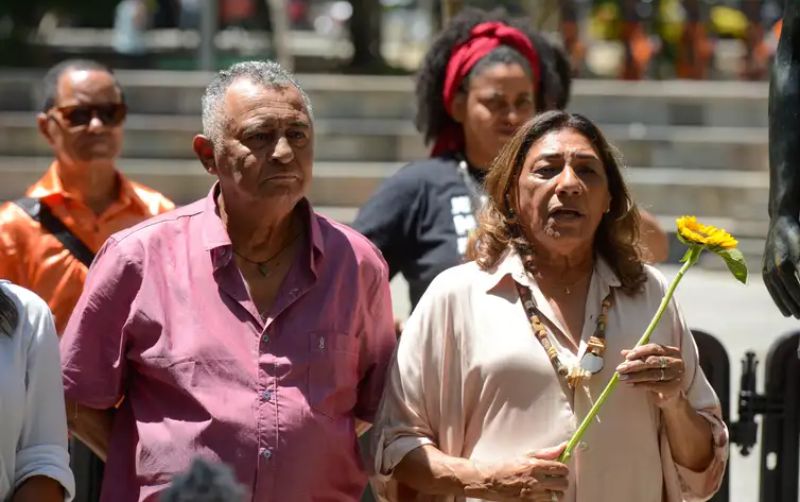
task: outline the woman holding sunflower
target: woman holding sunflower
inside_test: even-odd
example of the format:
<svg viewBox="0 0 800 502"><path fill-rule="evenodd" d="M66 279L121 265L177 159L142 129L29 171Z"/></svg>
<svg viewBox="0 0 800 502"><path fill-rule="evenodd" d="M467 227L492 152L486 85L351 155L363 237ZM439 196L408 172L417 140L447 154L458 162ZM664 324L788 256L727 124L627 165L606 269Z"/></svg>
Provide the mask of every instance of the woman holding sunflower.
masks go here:
<svg viewBox="0 0 800 502"><path fill-rule="evenodd" d="M389 375L377 424L376 470L386 476L383 496L400 500L530 500L671 502L710 499L721 482L727 456L727 434L715 393L700 369L695 342L676 304L661 301L673 289L659 272L642 261L638 245L639 216L608 142L593 123L578 115L555 111L544 113L518 130L494 162L486 178L487 205L468 251L475 261L446 270L433 281L406 325ZM565 463L557 461L565 445L613 378L621 380L622 386L602 399L608 400L598 420L583 429L586 448L577 448ZM683 234L721 249L731 244L724 236L687 220ZM394 493L392 483L408 486L418 494ZM686 257L694 261L702 249L698 243ZM646 344L636 345L645 329L651 332ZM660 323L651 322L654 311L664 314Z"/></svg>

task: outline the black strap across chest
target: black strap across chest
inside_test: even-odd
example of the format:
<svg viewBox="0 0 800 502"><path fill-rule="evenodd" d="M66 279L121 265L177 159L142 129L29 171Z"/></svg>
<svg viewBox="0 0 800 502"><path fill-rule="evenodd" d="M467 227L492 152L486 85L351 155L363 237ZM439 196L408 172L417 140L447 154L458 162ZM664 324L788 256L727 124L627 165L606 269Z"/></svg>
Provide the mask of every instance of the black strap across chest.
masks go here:
<svg viewBox="0 0 800 502"><path fill-rule="evenodd" d="M23 197L13 202L24 211L30 217L34 220L40 223L43 228L54 236L75 258L88 267L90 266L94 258L94 253L76 236L67 227L59 218L54 215L49 206L37 198L27 197Z"/></svg>

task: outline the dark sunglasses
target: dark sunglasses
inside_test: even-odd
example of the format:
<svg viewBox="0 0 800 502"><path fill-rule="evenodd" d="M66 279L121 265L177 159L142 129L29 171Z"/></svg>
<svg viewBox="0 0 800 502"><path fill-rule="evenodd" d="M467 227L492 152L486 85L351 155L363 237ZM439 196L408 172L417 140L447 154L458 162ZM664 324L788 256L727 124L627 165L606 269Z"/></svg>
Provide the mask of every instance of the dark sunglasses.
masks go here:
<svg viewBox="0 0 800 502"><path fill-rule="evenodd" d="M123 122L127 114L127 106L123 103L113 103L111 104L85 105L78 105L59 107L54 107L69 125L69 127L81 127L89 125L92 119L96 116L105 126L117 126Z"/></svg>

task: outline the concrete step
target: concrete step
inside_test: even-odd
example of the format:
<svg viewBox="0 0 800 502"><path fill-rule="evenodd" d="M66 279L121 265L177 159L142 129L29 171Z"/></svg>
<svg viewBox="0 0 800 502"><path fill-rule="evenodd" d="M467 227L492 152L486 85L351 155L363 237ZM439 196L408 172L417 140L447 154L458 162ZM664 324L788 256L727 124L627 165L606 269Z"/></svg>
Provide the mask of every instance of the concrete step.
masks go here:
<svg viewBox="0 0 800 502"><path fill-rule="evenodd" d="M690 170L675 168L626 168L625 174L636 199L641 206L658 215L694 214L699 216L716 218L727 226L757 237L765 235L767 216L766 205L768 189L768 176L766 172L702 170ZM371 196L382 182L403 165L398 162L330 162L320 161L315 164L310 196L315 204L338 207L359 207ZM196 160L121 159L119 163L122 170L132 178L161 191L180 204L186 203L202 196L206 193L213 180ZM37 179L50 163L47 157L0 157L0 177L5 181L0 186L0 200L18 197L28 185Z"/></svg>
<svg viewBox="0 0 800 502"><path fill-rule="evenodd" d="M751 170L765 170L768 166L767 130L763 128L725 127L618 125L611 124L601 126L609 141L621 152L624 162L629 165L663 167L679 166L689 168ZM425 157L428 153L419 135L408 121L397 119L317 119L315 152L318 159L340 161L409 161ZM123 152L125 156L137 158L194 158L190 146L193 135L201 130L200 118L194 116L144 115L130 115L125 127L126 132ZM34 115L28 112L1 112L0 117L0 152L7 155L48 155L49 147L40 136L36 128Z"/></svg>
<svg viewBox="0 0 800 502"><path fill-rule="evenodd" d="M637 201L645 208L656 214L674 215L678 212L700 216L723 218L733 221L766 221L768 217L767 209L768 201L769 181L768 172L754 172L730 170L694 170L661 168L631 168L626 170L626 177Z"/></svg>
<svg viewBox="0 0 800 502"><path fill-rule="evenodd" d="M635 198L640 206L656 214L663 228L671 234L671 261L677 261L685 249L674 236L675 219L682 214L695 214L706 223L727 229L740 240L740 247L752 267L759 267L768 224L766 206L768 186L768 175L763 172L671 169L667 168L627 168L625 174ZM359 208L374 192L382 182L403 165L398 162L316 162L310 197L320 212L344 223L352 222ZM185 204L204 196L214 181L195 160L120 159L119 164L125 173L133 179L159 190L179 204ZM16 198L45 171L51 160L46 157L0 157L0 201ZM713 257L705 257L703 266L707 268L721 268L723 264Z"/></svg>
<svg viewBox="0 0 800 502"><path fill-rule="evenodd" d="M330 75L298 75L303 87L310 96L316 117L354 118L358 117L411 119L414 111L413 82L412 77ZM144 71L120 70L115 72L124 88L126 102L135 114L200 115L202 92L214 75L206 72L149 70ZM38 110L41 106L41 81L44 71L8 70L0 74L0 111L21 111Z"/></svg>
<svg viewBox="0 0 800 502"><path fill-rule="evenodd" d="M649 125L674 125L728 127L768 127L768 83L762 82L667 80L658 81L576 80L573 87L572 98L568 107L570 111L581 113L599 123L612 124L626 124L634 122Z"/></svg>
<svg viewBox="0 0 800 502"><path fill-rule="evenodd" d="M586 115L596 121L607 124L625 124L636 122L648 125L681 125L735 127L766 127L768 86L763 82L743 82L653 81L631 82L612 80L575 80L569 109ZM390 118L410 120L414 113L413 78L406 76L374 76L302 74L297 77L310 96L318 118ZM212 77L210 73L150 70L144 71L117 71L125 90L126 100L134 113L155 114L184 114L199 115L202 90ZM0 111L38 110L40 106L40 82L43 71L6 70L0 76Z"/></svg>
<svg viewBox="0 0 800 502"><path fill-rule="evenodd" d="M348 119L326 120L320 119L315 122L316 135L315 148L318 158L326 160L350 160L373 161L411 160L426 157L426 151L419 136L409 122L395 119ZM131 115L126 122L123 154L128 157L147 158L189 159L195 157L191 147L192 137L202 130L200 118L192 116L144 115ZM35 124L35 117L29 112L0 112L0 152L7 155L48 155L49 147L40 136Z"/></svg>

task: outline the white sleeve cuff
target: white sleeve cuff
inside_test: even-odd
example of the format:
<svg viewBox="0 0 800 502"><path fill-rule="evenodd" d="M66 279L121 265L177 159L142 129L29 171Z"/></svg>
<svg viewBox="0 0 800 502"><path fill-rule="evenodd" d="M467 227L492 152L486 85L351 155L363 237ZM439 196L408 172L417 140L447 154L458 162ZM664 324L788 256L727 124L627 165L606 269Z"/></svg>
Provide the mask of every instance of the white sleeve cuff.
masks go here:
<svg viewBox="0 0 800 502"><path fill-rule="evenodd" d="M376 473L380 475L390 475L393 470L410 451L425 445L435 444L430 438L422 436L402 436L395 438L390 444L385 444L385 438L382 434L378 441L378 446L375 458L375 463Z"/></svg>

